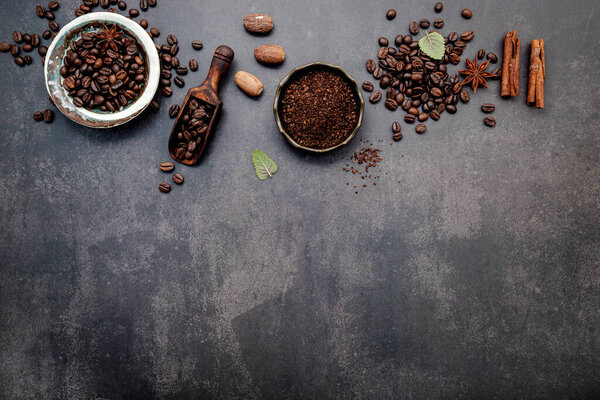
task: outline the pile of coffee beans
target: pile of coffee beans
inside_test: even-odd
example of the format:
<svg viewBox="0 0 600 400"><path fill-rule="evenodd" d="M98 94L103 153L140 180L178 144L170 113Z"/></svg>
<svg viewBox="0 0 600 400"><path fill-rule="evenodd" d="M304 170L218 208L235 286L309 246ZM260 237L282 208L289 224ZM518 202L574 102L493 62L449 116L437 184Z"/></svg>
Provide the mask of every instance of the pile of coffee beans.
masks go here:
<svg viewBox="0 0 600 400"><path fill-rule="evenodd" d="M71 41L61 66L60 73L63 78L62 84L72 98L75 106L90 109L99 109L103 111L115 112L135 100L142 90L147 73L142 47L135 38L129 36L116 24L109 27L105 26L98 30L83 32L79 39Z"/></svg>
<svg viewBox="0 0 600 400"><path fill-rule="evenodd" d="M177 160L192 160L197 154L201 152L206 142L209 126L214 110L213 106L205 103L198 99L192 98L189 102L187 107L184 111L179 123L181 124L175 128L177 132L174 155ZM172 110L177 109L172 107Z"/></svg>
<svg viewBox="0 0 600 400"><path fill-rule="evenodd" d="M162 172L169 173L175 170L175 166L173 162L164 162L159 165L159 168ZM172 178L173 182L179 185L184 184L184 178L182 174L178 173L173 173ZM171 185L166 182L161 182L159 185L159 190L164 193L169 193L171 190Z"/></svg>
<svg viewBox="0 0 600 400"><path fill-rule="evenodd" d="M281 93L279 113L285 130L296 143L309 148L321 149L330 148L343 142L354 130L358 122L360 111L360 104L354 89L342 76L331 71L318 69L310 71L294 78Z"/></svg>

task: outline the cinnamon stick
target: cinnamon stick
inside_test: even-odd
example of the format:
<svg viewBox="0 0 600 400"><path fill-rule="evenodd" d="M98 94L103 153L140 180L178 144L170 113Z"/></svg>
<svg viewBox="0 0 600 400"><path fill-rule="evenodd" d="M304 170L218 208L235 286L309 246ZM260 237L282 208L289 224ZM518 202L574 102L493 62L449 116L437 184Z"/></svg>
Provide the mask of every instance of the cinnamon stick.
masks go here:
<svg viewBox="0 0 600 400"><path fill-rule="evenodd" d="M510 97L518 96L519 92L519 77L520 55L520 40L517 36L517 30L513 30L505 35L503 58L503 62L501 88L501 95L504 96L512 96Z"/></svg>
<svg viewBox="0 0 600 400"><path fill-rule="evenodd" d="M546 75L545 68L545 58L544 39L538 39L531 42L531 54L530 58L529 81L527 97L527 105L535 105L539 109L544 109L544 80Z"/></svg>

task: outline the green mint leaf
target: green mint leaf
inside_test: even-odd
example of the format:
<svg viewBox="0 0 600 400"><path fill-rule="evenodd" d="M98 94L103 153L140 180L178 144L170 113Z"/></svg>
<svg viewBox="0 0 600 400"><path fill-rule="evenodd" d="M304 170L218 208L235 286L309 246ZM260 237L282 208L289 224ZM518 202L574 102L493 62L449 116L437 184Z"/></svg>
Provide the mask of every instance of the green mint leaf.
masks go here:
<svg viewBox="0 0 600 400"><path fill-rule="evenodd" d="M439 33L435 32L426 32L426 35L419 40L419 46L421 50L430 57L437 60L441 60L443 58L445 51L445 47L444 38Z"/></svg>
<svg viewBox="0 0 600 400"><path fill-rule="evenodd" d="M276 163L268 156L263 152L259 150L255 150L252 155L252 159L255 169L257 177L262 181L266 180L273 176L278 170Z"/></svg>

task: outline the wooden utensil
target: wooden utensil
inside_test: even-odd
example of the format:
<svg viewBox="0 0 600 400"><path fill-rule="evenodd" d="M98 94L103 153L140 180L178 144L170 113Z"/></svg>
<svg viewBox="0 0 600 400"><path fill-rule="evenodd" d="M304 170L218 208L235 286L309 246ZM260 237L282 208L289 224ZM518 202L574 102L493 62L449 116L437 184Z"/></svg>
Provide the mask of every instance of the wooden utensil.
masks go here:
<svg viewBox="0 0 600 400"><path fill-rule="evenodd" d="M217 48L214 53L211 65L206 78L202 85L190 89L187 94L181 107L169 138L169 151L173 159L181 163L188 165L193 165L197 163L205 150L206 144L214 128L215 122L223 104L218 94L219 84L221 80L226 74L234 57L234 52L230 47L221 45ZM187 111L191 100L195 100L202 105L206 105L206 108L212 112L208 128L201 139L201 145L197 147L192 158L188 159L176 156L177 146L179 142L177 136L180 131L183 116Z"/></svg>

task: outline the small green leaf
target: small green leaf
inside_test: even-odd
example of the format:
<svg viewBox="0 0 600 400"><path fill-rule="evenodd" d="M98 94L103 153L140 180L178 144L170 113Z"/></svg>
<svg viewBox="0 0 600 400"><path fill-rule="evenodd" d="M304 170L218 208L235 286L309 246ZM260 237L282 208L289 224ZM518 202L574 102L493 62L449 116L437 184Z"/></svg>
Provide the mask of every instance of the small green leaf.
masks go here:
<svg viewBox="0 0 600 400"><path fill-rule="evenodd" d="M255 150L252 155L252 159L255 169L257 177L262 181L264 181L273 176L278 170L276 163L268 156L263 152L259 150Z"/></svg>
<svg viewBox="0 0 600 400"><path fill-rule="evenodd" d="M426 32L426 35L419 40L419 46L422 51L430 57L437 60L441 60L443 58L445 51L445 46L444 39L440 33L434 32Z"/></svg>

